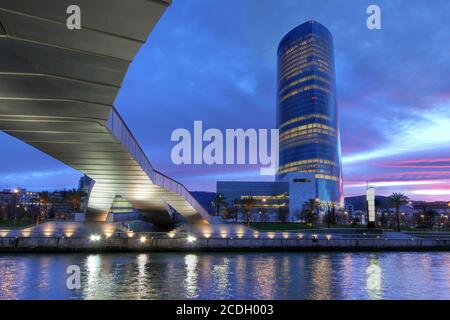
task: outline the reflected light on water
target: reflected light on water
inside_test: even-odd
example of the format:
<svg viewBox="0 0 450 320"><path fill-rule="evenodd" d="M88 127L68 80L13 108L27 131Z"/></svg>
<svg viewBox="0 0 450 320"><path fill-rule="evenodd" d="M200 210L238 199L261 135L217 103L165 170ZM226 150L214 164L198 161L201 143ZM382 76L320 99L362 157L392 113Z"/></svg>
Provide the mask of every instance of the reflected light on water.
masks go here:
<svg viewBox="0 0 450 320"><path fill-rule="evenodd" d="M378 261L377 257L371 257L369 265L366 270L367 279L366 284L366 290L369 296L369 298L373 300L382 298L382 271L379 265L379 261Z"/></svg>
<svg viewBox="0 0 450 320"><path fill-rule="evenodd" d="M184 283L187 298L196 298L198 295L198 256L194 254L189 254L185 256L185 265L186 277Z"/></svg>
<svg viewBox="0 0 450 320"><path fill-rule="evenodd" d="M101 259L102 261L101 255L98 254L94 255L90 255L86 258L85 265L86 270L87 274L86 282L84 288L86 299L96 299L101 298L97 294L101 290L97 290L99 285L99 277L101 270Z"/></svg>
<svg viewBox="0 0 450 320"><path fill-rule="evenodd" d="M229 274L230 276L229 267L229 259L225 257L222 264L214 265L213 268L212 274L214 278L214 282L216 286L215 290L217 291L217 295L221 297L228 297L229 281Z"/></svg>
<svg viewBox="0 0 450 320"><path fill-rule="evenodd" d="M146 269L149 261L149 256L146 254L139 254L137 257L137 271L138 271L136 279L137 281L137 288L136 292L138 300L139 299L145 299L146 296L148 291L148 287L151 285L148 282Z"/></svg>
<svg viewBox="0 0 450 320"><path fill-rule="evenodd" d="M8 300L15 299L19 298L22 291L26 290L24 282L23 266L19 263L18 265L12 263L8 261L0 261L0 300Z"/></svg>
<svg viewBox="0 0 450 320"><path fill-rule="evenodd" d="M342 273L342 279L343 287L347 290L352 287L354 280L355 282L355 277L353 269L353 255L350 253L346 253L343 258L341 266L342 270L341 275ZM344 291L344 298L348 299L349 298L351 299L352 297L348 295L350 293L346 291L345 293Z"/></svg>
<svg viewBox="0 0 450 320"><path fill-rule="evenodd" d="M262 299L269 300L274 298L275 292L275 285L277 278L278 271L276 267L276 260L274 256L268 256L260 260L259 258L256 262L255 260L253 273L256 278L256 294L258 295L258 299Z"/></svg>
<svg viewBox="0 0 450 320"><path fill-rule="evenodd" d="M159 253L55 254L0 254L0 299L183 299L345 299L450 299L450 252L420 252L397 253L205 253L197 254ZM65 271L68 265L80 265L82 290L68 290L65 285L66 277Z"/></svg>
<svg viewBox="0 0 450 320"><path fill-rule="evenodd" d="M148 255L146 254L139 254L137 258L138 271L138 275L139 275L138 279L143 279L141 278L145 277L146 271L146 267L148 260Z"/></svg>
<svg viewBox="0 0 450 320"><path fill-rule="evenodd" d="M331 285L333 285L331 282L331 277L334 272L332 269L329 255L321 255L315 259L313 259L312 264L312 298L314 299L323 300L332 299Z"/></svg>

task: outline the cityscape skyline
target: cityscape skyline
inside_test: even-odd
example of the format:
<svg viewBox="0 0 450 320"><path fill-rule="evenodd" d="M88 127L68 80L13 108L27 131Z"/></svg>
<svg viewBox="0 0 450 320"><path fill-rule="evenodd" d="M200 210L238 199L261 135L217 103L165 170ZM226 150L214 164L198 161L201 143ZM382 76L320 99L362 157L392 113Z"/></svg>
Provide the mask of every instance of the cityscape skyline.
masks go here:
<svg viewBox="0 0 450 320"><path fill-rule="evenodd" d="M402 12L401 18L387 14L383 16L383 30L370 32L365 26L365 3L358 5L348 2L348 12L336 14L339 6L335 0L326 6L305 2L283 1L276 12L264 11L267 1L258 2L258 8L252 8L251 0L237 6L239 16L248 17L251 9L255 9L255 18L232 25L233 14L225 7L234 8L234 3L211 4L204 0L185 5L177 2L169 9L132 65L116 104L154 165L182 182L191 190L213 191L216 180L267 180L271 178L259 176L259 168L248 166L173 166L170 161L170 133L180 127L191 127L194 120L202 120L213 128L274 128L276 104L276 49L279 38L296 25L312 18L327 26L335 37L335 45L338 105L340 110L345 190L345 196L363 194L367 182L377 187L377 194L388 194L394 191L404 192L413 199L444 200L450 197L450 159L447 155L450 136L448 104L450 97L445 81L450 67L445 63L450 51L445 40L449 35L447 30L432 28L443 23L445 8L450 9L449 3L442 2L441 10L426 7L426 2L420 2L413 8L408 8L405 2L390 4L380 0L381 5L394 12ZM71 188L77 184L80 173L13 138L0 133L0 142L4 151L0 164L0 186L13 188L19 186L34 190ZM211 10L194 22L187 19L196 10ZM182 17L186 24L173 28L173 21ZM261 28L259 22L269 18L271 28ZM171 81L173 73L180 77L176 83ZM418 38L433 43L428 48ZM410 30L410 37L403 34L406 29ZM144 76L152 69L152 77ZM407 54L414 49L414 57ZM223 45L227 50L219 50Z"/></svg>

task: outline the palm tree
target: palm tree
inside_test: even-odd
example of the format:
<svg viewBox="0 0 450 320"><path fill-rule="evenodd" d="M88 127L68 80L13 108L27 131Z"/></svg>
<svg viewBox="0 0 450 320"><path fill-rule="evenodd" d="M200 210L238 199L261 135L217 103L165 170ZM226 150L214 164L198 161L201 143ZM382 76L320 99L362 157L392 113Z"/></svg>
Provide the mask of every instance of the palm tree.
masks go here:
<svg viewBox="0 0 450 320"><path fill-rule="evenodd" d="M320 204L318 200L314 199L310 199L304 203L303 206L303 210L306 217L306 222L311 225L314 226L316 213L318 209Z"/></svg>
<svg viewBox="0 0 450 320"><path fill-rule="evenodd" d="M405 204L409 202L409 198L405 195L401 193L393 193L389 198L390 202L395 206L396 212L397 227L397 231L400 232L400 207Z"/></svg>
<svg viewBox="0 0 450 320"><path fill-rule="evenodd" d="M40 207L42 208L43 212L43 216L45 221L47 218L47 214L48 206L50 202L51 201L49 192L47 191L43 191L39 193L39 199ZM36 224L39 224L40 222L40 211L42 210L39 210L36 220Z"/></svg>
<svg viewBox="0 0 450 320"><path fill-rule="evenodd" d="M242 201L242 205L244 208L246 216L246 223L249 227L250 223L250 220L251 212L253 208L255 205L255 199L251 196L249 197L245 197Z"/></svg>

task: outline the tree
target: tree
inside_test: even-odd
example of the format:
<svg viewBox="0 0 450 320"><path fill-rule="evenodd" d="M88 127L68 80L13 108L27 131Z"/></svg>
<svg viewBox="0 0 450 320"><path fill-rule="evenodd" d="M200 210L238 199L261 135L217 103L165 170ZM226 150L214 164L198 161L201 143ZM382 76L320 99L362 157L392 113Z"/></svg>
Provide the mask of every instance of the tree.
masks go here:
<svg viewBox="0 0 450 320"><path fill-rule="evenodd" d="M56 213L54 207L52 206L48 212L48 215L49 219L55 219L56 217Z"/></svg>
<svg viewBox="0 0 450 320"><path fill-rule="evenodd" d="M78 211L80 207L81 202L85 194L82 190L78 189L73 189L65 193L65 197L71 204L72 209L72 213L74 213Z"/></svg>
<svg viewBox="0 0 450 320"><path fill-rule="evenodd" d="M434 210L430 209L428 210L426 210L424 215L425 217L425 223L426 227L427 227L432 230L435 223L435 218L437 214L438 213Z"/></svg>
<svg viewBox="0 0 450 320"><path fill-rule="evenodd" d="M240 199L236 198L234 199L233 200L233 208L235 220L236 224L238 222L239 214L239 200Z"/></svg>
<svg viewBox="0 0 450 320"><path fill-rule="evenodd" d="M224 216L223 217L228 220L229 219L234 219L235 217L235 212L234 208L230 207L226 205L225 204L224 210L225 208L224 212Z"/></svg>
<svg viewBox="0 0 450 320"><path fill-rule="evenodd" d="M222 193L217 193L215 199L214 203L216 210L216 215L220 215L220 210L222 206L226 204L225 197Z"/></svg>
<svg viewBox="0 0 450 320"><path fill-rule="evenodd" d="M6 220L4 221L8 220L8 210L4 207L0 207L0 221Z"/></svg>
<svg viewBox="0 0 450 320"><path fill-rule="evenodd" d="M259 212L259 222L267 222L267 212L266 208L262 207Z"/></svg>
<svg viewBox="0 0 450 320"><path fill-rule="evenodd" d="M380 219L379 221L382 227L385 228L387 226L388 222L388 211L387 209L383 209L381 213Z"/></svg>
<svg viewBox="0 0 450 320"><path fill-rule="evenodd" d="M312 226L313 227L314 227L316 218L317 211L319 207L319 201L315 199L310 199L304 203L303 206L303 214L305 218L307 224Z"/></svg>
<svg viewBox="0 0 450 320"><path fill-rule="evenodd" d="M288 208L285 206L280 206L277 211L278 219L280 222L285 223L287 222L287 220L289 213Z"/></svg>
<svg viewBox="0 0 450 320"><path fill-rule="evenodd" d="M401 232L400 231L400 207L405 204L409 202L409 198L403 194L401 193L393 193L389 198L390 203L395 206L396 214L397 227L397 231Z"/></svg>
<svg viewBox="0 0 450 320"><path fill-rule="evenodd" d="M285 201L287 200L287 196L288 195L284 194L278 199L278 210L277 212L278 220L283 223L286 223L289 213L287 204Z"/></svg>
<svg viewBox="0 0 450 320"><path fill-rule="evenodd" d="M48 191L43 191L39 193L39 198L40 208L43 213L43 217L45 221L48 217L47 214L48 208L50 201L50 196ZM40 214L37 214L36 223L37 224L41 223L40 222Z"/></svg>
<svg viewBox="0 0 450 320"><path fill-rule="evenodd" d="M246 197L241 200L242 205L245 211L246 219L246 223L249 227L250 223L251 212L255 205L255 199L251 196L247 197Z"/></svg>
<svg viewBox="0 0 450 320"><path fill-rule="evenodd" d="M326 219L327 227L328 229L332 226L330 225L336 225L337 221L336 214L336 209L335 204L331 203L327 203L326 206Z"/></svg>

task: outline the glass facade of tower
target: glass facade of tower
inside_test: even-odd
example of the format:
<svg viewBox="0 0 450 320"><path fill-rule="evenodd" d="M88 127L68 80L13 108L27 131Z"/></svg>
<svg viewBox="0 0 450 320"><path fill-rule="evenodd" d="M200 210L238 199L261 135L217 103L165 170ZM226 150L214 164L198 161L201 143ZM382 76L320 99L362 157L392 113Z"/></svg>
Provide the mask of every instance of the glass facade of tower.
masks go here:
<svg viewBox="0 0 450 320"><path fill-rule="evenodd" d="M280 165L277 180L288 180L290 173L314 173L316 185L316 198L325 201L342 203L342 175L340 149L340 142L336 94L333 41L331 33L322 25L314 21L308 21L289 32L282 40L278 48L278 88L277 125L280 132Z"/></svg>

